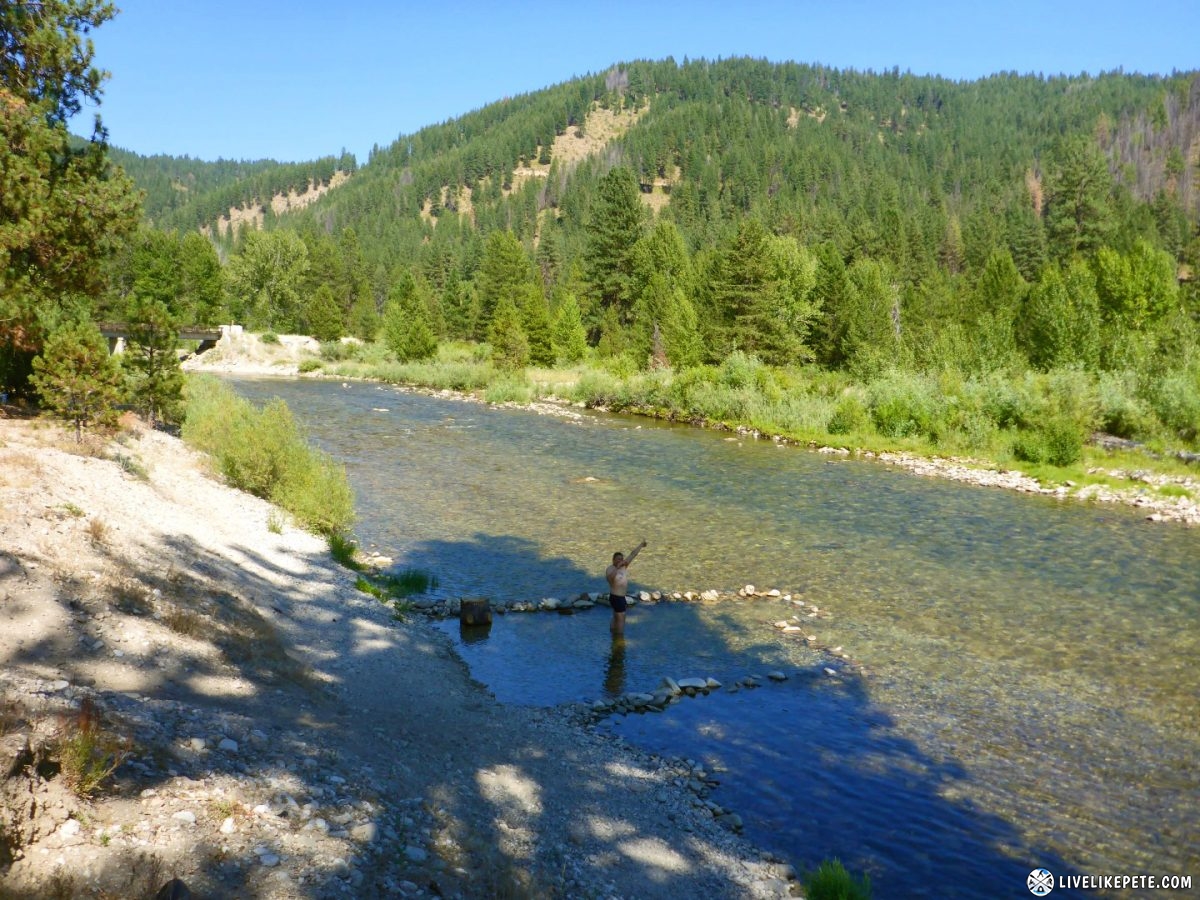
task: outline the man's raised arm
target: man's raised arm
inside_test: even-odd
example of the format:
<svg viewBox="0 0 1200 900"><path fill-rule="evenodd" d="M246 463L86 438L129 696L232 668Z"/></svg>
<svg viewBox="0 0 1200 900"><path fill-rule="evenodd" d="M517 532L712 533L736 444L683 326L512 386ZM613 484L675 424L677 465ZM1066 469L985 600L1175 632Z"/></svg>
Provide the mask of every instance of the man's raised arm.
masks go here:
<svg viewBox="0 0 1200 900"><path fill-rule="evenodd" d="M641 550L647 546L647 543L644 539L640 544L631 551L625 558L623 562L624 567L628 567Z"/></svg>

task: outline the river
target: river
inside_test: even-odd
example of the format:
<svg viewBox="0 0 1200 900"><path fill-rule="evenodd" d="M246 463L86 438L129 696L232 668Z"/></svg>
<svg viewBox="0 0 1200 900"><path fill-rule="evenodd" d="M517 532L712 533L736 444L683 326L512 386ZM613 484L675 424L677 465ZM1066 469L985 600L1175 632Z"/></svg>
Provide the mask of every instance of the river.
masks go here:
<svg viewBox="0 0 1200 900"><path fill-rule="evenodd" d="M770 625L798 610L782 601L634 606L623 646L610 641L605 612L499 616L485 640L458 643L474 675L503 703L551 705L655 688L664 675L714 677L728 686L747 674L783 669L788 681L686 700L662 713L611 718L604 726L646 749L700 761L722 781L711 798L743 816L747 836L804 869L832 856L872 877L878 898L1029 896L1025 877L1042 866L1058 876L1190 875L1200 885L1200 529L1148 523L1134 511L921 478L872 462L836 458L729 434L583 411L562 415L502 409L370 384L238 379L233 386L250 399L284 398L318 444L345 463L358 499L357 533L364 545L436 575L436 594L534 600L602 590L608 556L648 539L630 574L640 590L778 588L823 611L807 624L826 647L841 646L870 674L826 676L828 660ZM1137 888L1076 892L1060 886L1053 896L1143 896ZM457 622L440 626L458 640Z"/></svg>

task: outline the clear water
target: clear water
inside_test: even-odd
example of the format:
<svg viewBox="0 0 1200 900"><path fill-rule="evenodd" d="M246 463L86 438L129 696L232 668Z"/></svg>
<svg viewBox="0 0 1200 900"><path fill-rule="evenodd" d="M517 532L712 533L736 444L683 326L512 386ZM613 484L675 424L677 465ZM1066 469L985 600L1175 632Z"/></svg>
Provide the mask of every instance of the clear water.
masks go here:
<svg viewBox="0 0 1200 900"><path fill-rule="evenodd" d="M804 868L832 856L872 876L878 897L1026 897L1025 876L1042 865L1058 875L1187 874L1200 878L1200 530L1146 524L1138 513L914 477L875 463L838 459L712 432L599 414L567 419L416 395L377 385L238 380L236 388L257 401L281 395L323 447L345 462L358 494L359 537L405 565L434 571L440 595L534 599L604 590L603 570L612 551L650 541L630 571L639 589L777 587L833 613L813 626L822 643L843 646L873 674L868 679L824 677L818 655L779 635L769 623L791 612L774 602L634 607L623 649L609 640L606 610L500 616L484 639L459 642L473 673L501 702L548 705L655 687L663 676L712 676L723 682L780 667L793 676L782 684L686 701L661 714L615 718L607 726L641 746L702 761L723 780L713 799L743 815L748 835Z"/></svg>

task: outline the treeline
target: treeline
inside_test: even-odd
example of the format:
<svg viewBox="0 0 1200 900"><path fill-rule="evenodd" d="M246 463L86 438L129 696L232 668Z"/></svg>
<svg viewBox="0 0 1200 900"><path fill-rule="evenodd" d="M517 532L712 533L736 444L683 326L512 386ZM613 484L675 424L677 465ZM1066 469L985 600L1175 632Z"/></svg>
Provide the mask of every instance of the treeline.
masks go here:
<svg viewBox="0 0 1200 900"><path fill-rule="evenodd" d="M380 340L399 361L429 358L441 340L485 341L504 368L596 358L615 373L716 364L738 351L769 365L843 372L866 383L887 371L956 372L966 377L1064 370L1092 373L1129 402L1109 403L1100 425L1119 435L1194 441L1200 426L1198 170L1187 149L1200 137L1200 79L1194 74L1041 78L1008 74L971 82L740 59L717 62L640 62L496 104L376 149L355 179L307 209L236 239L223 266L196 239L143 232L116 269L113 297L144 294L157 258L176 281L156 295L196 321L230 318L261 329ZM571 140L597 106L638 111L636 123L599 154L565 166L548 151L556 139ZM660 213L648 210L647 194L666 189ZM514 178L519 167L540 166L541 177Z"/></svg>
<svg viewBox="0 0 1200 900"><path fill-rule="evenodd" d="M229 214L231 208L264 209L269 212L271 197L292 192L303 193L313 186L328 185L337 172L351 174L358 168L353 154L347 153L302 163L280 163L273 160L239 161L220 159L214 162L164 155L144 157L114 147L109 149L112 160L124 170L144 193L143 212L145 222L161 229L198 230L203 227L216 231L218 221Z"/></svg>

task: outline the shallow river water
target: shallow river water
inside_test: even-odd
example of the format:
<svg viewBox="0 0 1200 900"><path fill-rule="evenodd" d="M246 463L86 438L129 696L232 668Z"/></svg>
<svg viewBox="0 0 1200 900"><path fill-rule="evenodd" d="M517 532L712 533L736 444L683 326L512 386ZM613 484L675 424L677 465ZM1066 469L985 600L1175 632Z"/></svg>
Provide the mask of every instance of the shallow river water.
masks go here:
<svg viewBox="0 0 1200 900"><path fill-rule="evenodd" d="M655 688L663 677L711 676L728 685L744 675L783 669L787 682L682 701L663 713L611 718L605 726L648 750L699 760L722 781L712 798L744 817L747 836L804 869L832 856L871 875L878 897L1030 897L1025 878L1041 866L1058 876L1186 875L1200 892L1200 529L1147 523L1135 512L919 478L876 463L843 459L715 432L602 414L543 415L409 393L378 385L240 379L234 387L255 401L282 396L320 445L345 463L358 496L359 538L397 561L435 574L438 595L538 600L604 590L603 571L612 551L650 542L630 570L637 589L780 588L831 614L806 623L826 647L843 646L870 676L826 676L828 658L778 633L771 623L796 611L780 601L634 606L623 646L608 637L606 610L500 616L483 640L461 641L457 623L444 623L474 674L502 703L550 705ZM1144 896L1141 890L1076 891L1060 885L1053 896Z"/></svg>

